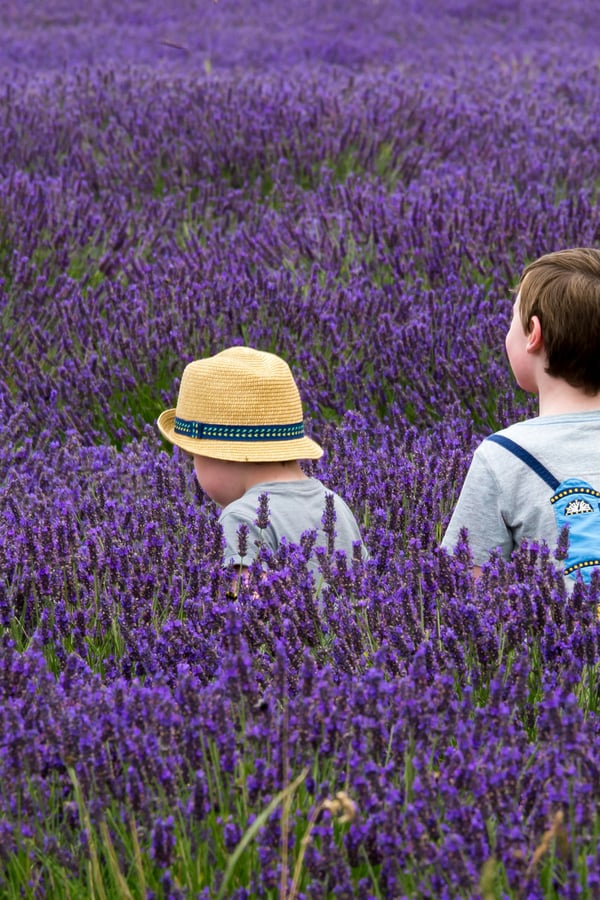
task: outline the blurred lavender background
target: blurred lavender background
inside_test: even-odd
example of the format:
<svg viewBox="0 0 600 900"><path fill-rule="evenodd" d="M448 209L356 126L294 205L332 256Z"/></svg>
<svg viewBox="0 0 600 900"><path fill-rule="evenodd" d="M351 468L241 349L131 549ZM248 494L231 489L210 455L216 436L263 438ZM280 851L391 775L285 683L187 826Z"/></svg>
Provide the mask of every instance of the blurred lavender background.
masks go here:
<svg viewBox="0 0 600 900"><path fill-rule="evenodd" d="M598 584L566 594L551 547L523 547L509 563L494 558L473 586L466 542L449 558L438 545L473 449L484 434L535 411L534 401L517 391L502 350L514 285L525 262L548 250L600 241L600 24L588 2L257 2L6 2L0 12L0 330L0 775L0 889L4 896L261 897L596 897L600 889L598 793ZM306 467L347 498L361 522L371 561L323 558L324 610L316 608L304 546L284 546L231 602L214 506L199 494L187 461L161 442L154 423L161 409L174 404L183 364L236 342L279 352L290 362L303 394L309 429L326 447L324 460ZM334 806L340 790L352 805Z"/></svg>

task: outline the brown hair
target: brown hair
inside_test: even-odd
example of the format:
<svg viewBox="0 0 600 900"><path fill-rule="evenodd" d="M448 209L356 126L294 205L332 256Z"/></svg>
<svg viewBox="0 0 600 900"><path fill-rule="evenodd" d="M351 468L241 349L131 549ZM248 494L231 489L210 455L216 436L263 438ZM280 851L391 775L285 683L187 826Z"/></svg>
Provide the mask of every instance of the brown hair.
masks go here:
<svg viewBox="0 0 600 900"><path fill-rule="evenodd" d="M592 395L600 392L600 250L592 248L573 248L546 254L525 267L518 285L520 317L525 333L529 333L532 315L539 318L548 362L546 371L549 375L564 379L567 383Z"/></svg>

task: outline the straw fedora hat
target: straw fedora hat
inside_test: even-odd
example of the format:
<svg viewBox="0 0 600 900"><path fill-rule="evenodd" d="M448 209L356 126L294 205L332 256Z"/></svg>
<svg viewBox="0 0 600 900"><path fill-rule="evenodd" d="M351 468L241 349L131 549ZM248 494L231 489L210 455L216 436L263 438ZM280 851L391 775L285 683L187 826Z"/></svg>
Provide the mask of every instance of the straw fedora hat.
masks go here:
<svg viewBox="0 0 600 900"><path fill-rule="evenodd" d="M183 371L176 408L164 411L158 418L158 429L167 440L189 452L217 459L247 462L262 462L320 458L324 452L317 443L304 435L302 404L298 390L287 362L276 355L247 347L235 346L210 357L192 362Z"/></svg>

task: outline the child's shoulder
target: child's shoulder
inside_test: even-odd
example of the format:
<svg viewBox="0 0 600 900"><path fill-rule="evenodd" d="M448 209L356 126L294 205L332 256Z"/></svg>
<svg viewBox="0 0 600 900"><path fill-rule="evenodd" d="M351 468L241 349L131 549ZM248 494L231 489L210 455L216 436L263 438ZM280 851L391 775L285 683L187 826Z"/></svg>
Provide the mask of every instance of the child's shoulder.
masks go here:
<svg viewBox="0 0 600 900"><path fill-rule="evenodd" d="M320 489L325 490L324 485L317 479L313 477L302 478L287 480L265 481L254 484L249 488L244 496L254 496L264 493L276 495L285 495L291 493L302 493L307 494Z"/></svg>
<svg viewBox="0 0 600 900"><path fill-rule="evenodd" d="M534 417L515 423L490 435L482 441L478 449L478 454L489 463L502 466L508 464L506 453L507 449L521 448L536 457L541 457L548 464L555 459L560 465L567 464L572 459L587 458L590 454L597 455L597 446L600 439L600 410Z"/></svg>
<svg viewBox="0 0 600 900"><path fill-rule="evenodd" d="M600 431L600 409L598 410L569 412L558 414L533 417L516 422L505 428L495 432L495 435L502 436L516 440L522 439L546 441L554 437L569 436L577 432L586 433L597 435Z"/></svg>
<svg viewBox="0 0 600 900"><path fill-rule="evenodd" d="M297 480L266 481L259 482L249 487L241 497L224 509L228 510L249 507L255 507L261 495L266 494L271 503L279 503L291 498L305 499L313 496L320 496L326 489L317 478L306 478Z"/></svg>

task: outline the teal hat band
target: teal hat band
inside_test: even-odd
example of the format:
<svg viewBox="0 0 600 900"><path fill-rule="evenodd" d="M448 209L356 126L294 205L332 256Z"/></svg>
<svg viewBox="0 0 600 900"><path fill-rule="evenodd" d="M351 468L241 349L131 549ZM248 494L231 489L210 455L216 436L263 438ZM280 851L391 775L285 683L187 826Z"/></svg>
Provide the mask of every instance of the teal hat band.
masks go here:
<svg viewBox="0 0 600 900"><path fill-rule="evenodd" d="M286 425L234 425L208 424L196 421L191 421L176 417L174 425L174 432L179 435L194 439L251 442L263 442L293 440L305 437L303 422Z"/></svg>

